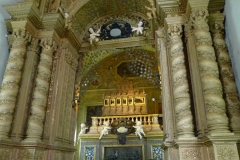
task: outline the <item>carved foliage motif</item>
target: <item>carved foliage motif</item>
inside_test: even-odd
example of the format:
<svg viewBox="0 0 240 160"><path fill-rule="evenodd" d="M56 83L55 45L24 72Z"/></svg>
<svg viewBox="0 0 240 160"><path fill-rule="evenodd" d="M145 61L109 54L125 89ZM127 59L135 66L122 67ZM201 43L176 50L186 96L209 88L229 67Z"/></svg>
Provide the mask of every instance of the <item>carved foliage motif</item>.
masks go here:
<svg viewBox="0 0 240 160"><path fill-rule="evenodd" d="M64 139L65 137L68 141L69 140L71 139L69 138L74 135L72 135L70 136L71 130L71 118L74 118L71 116L72 112L72 106L73 98L74 88L75 72L72 68L71 69L69 65L68 67L69 67L68 77L69 77L67 84L68 84L68 89L66 91L66 99L67 103L66 103L64 115L65 119L64 122L64 126L65 126L63 130L64 130L65 134L64 132Z"/></svg>
<svg viewBox="0 0 240 160"><path fill-rule="evenodd" d="M33 95L33 100L31 106L31 115L29 119L28 128L27 132L29 137L34 136L40 138L43 130L43 121L45 117L45 110L47 103L47 97L49 90L49 81L51 76L51 72L53 55L53 51L55 50L56 46L55 42L51 39L44 39L41 41L42 51L42 52L40 56L40 61L38 67L38 73L36 78L36 82Z"/></svg>
<svg viewBox="0 0 240 160"><path fill-rule="evenodd" d="M63 134L64 126L64 117L66 102L66 98L67 92L66 92L68 88L68 79L69 67L67 67L67 63L65 62L64 64L65 68L63 84L62 89L63 89L62 92L61 102L60 105L59 122L57 130L58 130L57 135L57 137L62 138Z"/></svg>
<svg viewBox="0 0 240 160"><path fill-rule="evenodd" d="M197 53L202 85L205 104L206 107L207 123L210 132L215 132L219 129L224 130L228 133L228 120L226 114L225 107L225 103L222 97L222 86L221 82L219 78L219 74L214 48L213 50L211 36L209 32L209 28L206 17L208 16L208 10L199 8L192 11L191 18L191 24L194 30L193 31L194 37L195 35Z"/></svg>
<svg viewBox="0 0 240 160"><path fill-rule="evenodd" d="M36 150L34 157L34 160L42 160L44 156L44 150Z"/></svg>
<svg viewBox="0 0 240 160"><path fill-rule="evenodd" d="M31 40L31 35L23 29L18 29L20 30L15 30L13 33L14 41L12 45L12 47L16 48L20 47L18 48L22 48L22 46L25 46L27 42Z"/></svg>
<svg viewBox="0 0 240 160"><path fill-rule="evenodd" d="M33 159L34 151L34 149L19 149L18 155L17 156L19 160L29 160Z"/></svg>
<svg viewBox="0 0 240 160"><path fill-rule="evenodd" d="M208 148L209 158L210 160L214 160L215 158L214 157L214 153L213 146L212 146Z"/></svg>
<svg viewBox="0 0 240 160"><path fill-rule="evenodd" d="M231 160L229 159L233 160L237 160L238 159L237 154L235 150L235 147L232 145L222 145L224 146L219 145L217 146L216 147L218 160L227 160L225 159Z"/></svg>
<svg viewBox="0 0 240 160"><path fill-rule="evenodd" d="M207 30L209 30L209 25L208 27L207 20L208 12L207 8L197 8L199 9L194 9L192 10L192 14L190 16L190 21L194 27L194 29Z"/></svg>
<svg viewBox="0 0 240 160"><path fill-rule="evenodd" d="M1 154L0 159L1 160L5 160L10 159L11 151L8 149L1 148L0 151L0 156Z"/></svg>
<svg viewBox="0 0 240 160"><path fill-rule="evenodd" d="M190 103L189 88L187 80L187 76L185 64L185 60L183 50L183 44L181 38L182 29L181 25L172 25L174 26L169 26L168 31L169 49L171 56L171 61L173 86L173 90L175 110L176 115L177 125L178 134L182 136L186 136L184 132L187 134L193 135L193 131L192 116L190 109Z"/></svg>
<svg viewBox="0 0 240 160"><path fill-rule="evenodd" d="M183 149L181 152L182 156L181 154L181 159L188 160L202 160L203 157L202 157L200 149L196 148L190 148L186 149Z"/></svg>
<svg viewBox="0 0 240 160"><path fill-rule="evenodd" d="M1 134L0 135L4 135L6 139L6 136L10 129L10 125L12 121L12 114L15 107L16 100L19 91L19 87L22 75L22 69L23 69L26 52L26 46L27 40L25 39L29 38L29 35L24 31L26 30L18 30L13 32L15 38L11 49L8 62L7 61L6 71L5 71L0 92L0 113L2 118L0 120L0 130Z"/></svg>
<svg viewBox="0 0 240 160"><path fill-rule="evenodd" d="M224 38L224 29L223 22L216 21L212 26L211 29L212 29L213 37L214 47L216 51L217 59L220 69L220 75L223 84L223 88L225 96L224 95L227 106L227 110L229 115L230 121L230 128L234 131L240 131L240 126L238 123L240 120L240 104L238 99L236 85L234 79L233 73L229 56Z"/></svg>
<svg viewBox="0 0 240 160"><path fill-rule="evenodd" d="M46 115L44 127L44 136L46 139L49 135L49 128L51 117L51 103L53 91L53 85L55 77L56 71L57 62L59 58L60 55L61 57L61 53L57 51L57 53L55 53L53 60L52 69L52 73L50 79L49 89L49 93L47 99L48 99L47 102L48 102L47 104L46 111Z"/></svg>
<svg viewBox="0 0 240 160"><path fill-rule="evenodd" d="M66 49L65 54L65 59L68 64L75 70L77 69L78 63L77 58L76 60L70 51L67 50L69 49Z"/></svg>

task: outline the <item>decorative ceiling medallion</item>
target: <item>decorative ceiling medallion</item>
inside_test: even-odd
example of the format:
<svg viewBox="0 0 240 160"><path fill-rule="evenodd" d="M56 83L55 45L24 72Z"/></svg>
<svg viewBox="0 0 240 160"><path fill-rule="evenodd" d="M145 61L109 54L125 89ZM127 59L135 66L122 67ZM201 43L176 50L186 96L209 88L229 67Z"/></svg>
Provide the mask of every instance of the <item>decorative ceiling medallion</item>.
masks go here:
<svg viewBox="0 0 240 160"><path fill-rule="evenodd" d="M125 38L130 37L132 33L131 26L129 23L121 20L117 20L119 21L111 21L103 25L102 25L101 29L101 33L100 35L101 39L106 40L122 38Z"/></svg>

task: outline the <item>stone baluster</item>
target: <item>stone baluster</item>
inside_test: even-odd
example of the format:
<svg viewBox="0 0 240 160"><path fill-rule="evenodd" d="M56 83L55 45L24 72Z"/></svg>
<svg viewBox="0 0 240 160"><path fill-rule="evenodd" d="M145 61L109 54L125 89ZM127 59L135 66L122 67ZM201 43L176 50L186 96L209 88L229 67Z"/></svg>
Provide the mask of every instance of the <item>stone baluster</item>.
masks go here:
<svg viewBox="0 0 240 160"><path fill-rule="evenodd" d="M158 114L153 114L153 122L152 120L153 124L158 124Z"/></svg>
<svg viewBox="0 0 240 160"><path fill-rule="evenodd" d="M148 125L152 124L151 123L151 120L150 116L147 116L148 121Z"/></svg>
<svg viewBox="0 0 240 160"><path fill-rule="evenodd" d="M181 24L175 24L173 25L169 25L168 29L169 53L170 51L171 61L172 78L173 84L173 89L174 105L176 117L176 126L178 137L178 138L185 137L194 137L193 130L193 117L191 111L191 109L189 89L187 77L187 73L185 65L185 60L183 48L183 43L181 38L182 36L182 28Z"/></svg>
<svg viewBox="0 0 240 160"><path fill-rule="evenodd" d="M17 98L19 91L20 83L22 76L22 71L24 64L26 52L26 47L27 41L30 37L26 32L25 30L17 30L13 32L14 39L10 53L8 61L4 75L0 92L0 139L8 139L9 133L11 126L13 118L13 113L17 102Z"/></svg>
<svg viewBox="0 0 240 160"><path fill-rule="evenodd" d="M98 126L98 124L97 117L92 117L92 124L94 127Z"/></svg>
<svg viewBox="0 0 240 160"><path fill-rule="evenodd" d="M224 23L223 25L224 16L222 13L218 13L211 16L214 19L211 28L213 36L213 42L214 48L216 52L217 59L220 71L220 78L222 82L223 86L224 97L225 99L227 112L229 117L230 123L230 129L235 133L240 133L240 123L239 125L240 119L240 109L237 90L236 85L234 79L234 75L232 70L230 58L228 52L224 38Z"/></svg>
<svg viewBox="0 0 240 160"><path fill-rule="evenodd" d="M193 8L190 17L190 22L192 26L196 44L197 55L200 73L202 87L205 107L207 123L207 126L210 134L213 133L228 133L229 131L228 123L228 119L226 115L226 111L224 99L222 97L223 93L222 90L222 86L221 82L219 78L219 72L214 49L212 46L212 39L209 31L209 27L207 22L207 18L208 14L207 8Z"/></svg>
<svg viewBox="0 0 240 160"><path fill-rule="evenodd" d="M143 124L145 124L146 126L147 122L146 116L143 116Z"/></svg>
<svg viewBox="0 0 240 160"><path fill-rule="evenodd" d="M41 41L42 51L40 55L40 61L38 67L38 72L36 78L36 83L33 94L33 99L31 105L31 109L30 111L31 115L28 122L27 135L27 139L24 141L41 141L43 130L43 123L45 116L45 109L47 104L47 100L48 96L51 73L52 64L53 58L53 53L56 47L56 46L55 42L51 39L44 39Z"/></svg>

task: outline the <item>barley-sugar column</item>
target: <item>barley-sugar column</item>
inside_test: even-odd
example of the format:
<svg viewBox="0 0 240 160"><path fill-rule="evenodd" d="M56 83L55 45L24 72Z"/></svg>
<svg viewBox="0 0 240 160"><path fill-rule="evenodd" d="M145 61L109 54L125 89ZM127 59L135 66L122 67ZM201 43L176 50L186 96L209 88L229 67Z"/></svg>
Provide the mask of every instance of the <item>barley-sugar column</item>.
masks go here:
<svg viewBox="0 0 240 160"><path fill-rule="evenodd" d="M49 86L50 82L51 72L53 57L53 53L56 47L55 42L51 39L44 39L41 41L42 51L40 55L40 61L38 67L38 72L36 78L36 82L33 94L33 99L31 105L30 114L31 114L28 122L27 135L27 139L24 141L41 141L43 130L43 122L45 118L45 110L47 103L47 98L49 91Z"/></svg>
<svg viewBox="0 0 240 160"><path fill-rule="evenodd" d="M224 38L224 23L223 25L224 15L221 13L215 13L217 14L212 14L210 18L211 20L211 27L213 38L213 43L216 53L218 63L220 71L220 77L222 81L223 87L224 96L226 104L226 107L230 123L230 130L234 132L235 133L240 133L240 123L239 125L240 119L240 109L237 90L236 85L234 80L234 76L231 65L230 59Z"/></svg>
<svg viewBox="0 0 240 160"><path fill-rule="evenodd" d="M222 86L221 82L219 78L219 73L218 66L216 60L215 52L212 46L212 39L209 31L209 27L207 21L208 12L207 7L195 7L197 8L192 8L192 12L190 16L190 21L193 28L193 32L195 39L197 53L197 57L199 66L201 81L203 93L205 108L207 122L207 126L210 134L215 133L229 133L228 120L226 113L225 102L222 96L223 96Z"/></svg>
<svg viewBox="0 0 240 160"><path fill-rule="evenodd" d="M26 47L27 41L29 38L29 34L24 30L26 29L18 29L13 32L14 39L10 53L8 61L4 75L0 92L0 138L1 140L6 139L8 139L9 133L11 126L13 117L13 113L17 102L17 98L19 91L20 83L22 76L22 71L24 64L26 52Z"/></svg>
<svg viewBox="0 0 240 160"><path fill-rule="evenodd" d="M181 138L194 137L193 130L193 118L190 107L191 107L190 101L189 88L187 78L187 74L185 64L185 59L183 49L183 43L181 38L182 36L182 28L181 24L174 24L168 26L168 33L169 51L171 58L172 79L173 83L173 91L174 103L176 118L176 123L178 138Z"/></svg>

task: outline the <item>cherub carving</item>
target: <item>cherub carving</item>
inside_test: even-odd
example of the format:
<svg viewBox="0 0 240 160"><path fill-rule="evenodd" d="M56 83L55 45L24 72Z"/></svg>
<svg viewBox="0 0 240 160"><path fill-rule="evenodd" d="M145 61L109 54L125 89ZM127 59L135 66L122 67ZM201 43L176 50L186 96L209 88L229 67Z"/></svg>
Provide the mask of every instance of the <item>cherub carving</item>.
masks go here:
<svg viewBox="0 0 240 160"><path fill-rule="evenodd" d="M182 31L182 30L181 26L176 25L172 25L174 26L170 26L168 29L168 32L169 36L173 36L171 37L176 36L180 36Z"/></svg>
<svg viewBox="0 0 240 160"><path fill-rule="evenodd" d="M109 122L107 121L106 120L103 124L101 133L100 134L99 140L100 139L102 139L102 137L108 135L109 131L110 129L111 131L111 126L109 126Z"/></svg>
<svg viewBox="0 0 240 160"><path fill-rule="evenodd" d="M89 28L90 35L89 36L89 40L91 45L94 43L98 42L100 39L98 37L100 36L99 32L100 33L101 28L96 32L92 29L94 28Z"/></svg>
<svg viewBox="0 0 240 160"><path fill-rule="evenodd" d="M143 26L143 22L141 21L139 21L138 26L139 27L132 27L132 32L135 32L136 30L136 34L138 35L140 34L138 33L143 34L143 28L144 30Z"/></svg>
<svg viewBox="0 0 240 160"><path fill-rule="evenodd" d="M142 135L146 136L145 135L145 133L144 133L141 121L137 121L135 126L132 126L136 129L135 133L137 137L138 135L140 138L141 139L142 139Z"/></svg>
<svg viewBox="0 0 240 160"><path fill-rule="evenodd" d="M86 127L85 123L82 123L80 124L81 130L79 134L79 135L86 134L86 129L87 131L88 127Z"/></svg>
<svg viewBox="0 0 240 160"><path fill-rule="evenodd" d="M59 6L59 11L60 11L64 18L65 24L65 28L70 29L72 25L72 19L68 13L63 11L64 10L60 7Z"/></svg>
<svg viewBox="0 0 240 160"><path fill-rule="evenodd" d="M149 7L145 6L146 9L150 11L151 12L147 12L148 19L156 18L157 17L156 14L156 8L154 4L154 1L151 1L150 5L151 3L151 7Z"/></svg>

